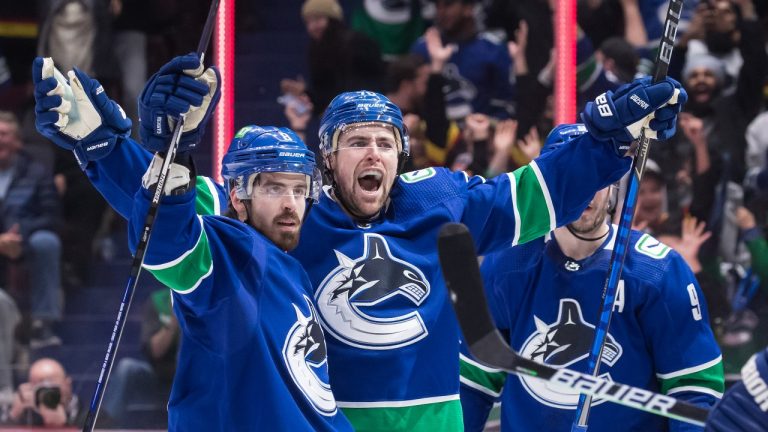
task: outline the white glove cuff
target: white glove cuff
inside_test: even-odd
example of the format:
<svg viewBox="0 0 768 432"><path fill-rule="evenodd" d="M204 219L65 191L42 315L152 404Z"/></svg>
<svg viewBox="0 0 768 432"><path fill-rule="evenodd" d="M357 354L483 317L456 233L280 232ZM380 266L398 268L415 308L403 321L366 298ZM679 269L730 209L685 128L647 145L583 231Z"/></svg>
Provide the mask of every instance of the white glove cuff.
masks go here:
<svg viewBox="0 0 768 432"><path fill-rule="evenodd" d="M191 181L190 174L190 170L185 166L174 163L172 163L164 187L164 194L169 195L175 190L179 188L187 188ZM145 189L149 189L158 182L164 160L162 157L156 154L152 160L149 167L142 177L142 185Z"/></svg>

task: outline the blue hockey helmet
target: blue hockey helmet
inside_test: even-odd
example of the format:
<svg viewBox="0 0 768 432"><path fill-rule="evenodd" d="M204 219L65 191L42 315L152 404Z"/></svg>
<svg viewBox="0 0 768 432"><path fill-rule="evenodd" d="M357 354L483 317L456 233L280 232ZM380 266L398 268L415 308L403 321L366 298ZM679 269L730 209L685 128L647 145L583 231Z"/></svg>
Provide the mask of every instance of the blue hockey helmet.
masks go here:
<svg viewBox="0 0 768 432"><path fill-rule="evenodd" d="M306 175L308 179L308 194L306 198L312 202L317 202L321 185L321 179L315 163L315 155L295 133L289 129L270 126L265 127L250 125L240 129L233 139L227 152L222 161L222 175L227 181L228 192L233 186L239 199L251 199L254 176L265 172L278 172L297 173Z"/></svg>
<svg viewBox="0 0 768 432"><path fill-rule="evenodd" d="M541 151L541 156L576 138L588 132L586 126L580 122L573 124L562 124L557 126L548 134ZM613 214L616 209L618 200L619 186L619 181L609 185L609 200L608 213Z"/></svg>
<svg viewBox="0 0 768 432"><path fill-rule="evenodd" d="M350 125L362 123L384 123L392 126L399 149L399 157L401 166L409 154L410 149L407 132L404 125L402 111L384 95L370 91L356 91L341 93L333 99L322 116L319 130L321 155L325 159L337 149L339 136Z"/></svg>
<svg viewBox="0 0 768 432"><path fill-rule="evenodd" d="M555 127L548 135L541 150L541 156L553 150L579 136L587 132L587 129L585 125L580 123L574 124L562 124Z"/></svg>

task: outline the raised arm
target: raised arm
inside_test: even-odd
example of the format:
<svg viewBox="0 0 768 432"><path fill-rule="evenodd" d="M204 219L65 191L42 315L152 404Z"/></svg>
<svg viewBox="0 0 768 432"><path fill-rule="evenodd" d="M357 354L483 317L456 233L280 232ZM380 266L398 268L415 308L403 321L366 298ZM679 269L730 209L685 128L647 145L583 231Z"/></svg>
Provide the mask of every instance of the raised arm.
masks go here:
<svg viewBox="0 0 768 432"><path fill-rule="evenodd" d="M630 159L626 157L631 143L638 138L645 127L647 136L664 140L674 134L677 115L687 97L678 82L669 78L657 84L652 84L649 78L644 78L598 96L593 102L588 103L582 115L583 125L561 125L550 134L541 155L528 165L490 180L470 179L461 221L471 229L481 254L512 244L523 243L539 237L558 227L577 219L597 191L619 180L629 168Z"/></svg>
<svg viewBox="0 0 768 432"><path fill-rule="evenodd" d="M95 186L115 210L126 218L130 216L134 195L140 187L142 175L149 165L152 155L129 137L131 124L120 106L108 97L99 83L78 69L68 72L68 79L58 71L51 59L38 57L34 60L32 70L36 103L36 126L39 132L57 145L73 152L80 166ZM142 122L140 130L143 145L154 152L169 140L173 117L184 113L187 117L180 144L180 154L195 148L203 133L205 125L218 100L219 90L210 72L203 71L197 55L191 54L171 60L150 79L142 93L140 102ZM199 184L212 185L211 181Z"/></svg>

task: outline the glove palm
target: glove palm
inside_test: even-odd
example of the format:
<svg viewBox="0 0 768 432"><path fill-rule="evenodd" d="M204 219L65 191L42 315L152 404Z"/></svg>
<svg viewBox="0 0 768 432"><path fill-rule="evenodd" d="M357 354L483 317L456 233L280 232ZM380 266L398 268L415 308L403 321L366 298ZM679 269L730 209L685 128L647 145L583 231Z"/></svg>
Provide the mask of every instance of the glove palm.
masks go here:
<svg viewBox="0 0 768 432"><path fill-rule="evenodd" d="M69 80L59 72L51 59L38 57L33 61L33 76L36 118L35 124L38 131L60 147L73 151L81 167L85 169L89 161L98 160L109 154L119 140L129 136L132 123L120 106L108 98L99 82L76 68L68 73Z"/></svg>

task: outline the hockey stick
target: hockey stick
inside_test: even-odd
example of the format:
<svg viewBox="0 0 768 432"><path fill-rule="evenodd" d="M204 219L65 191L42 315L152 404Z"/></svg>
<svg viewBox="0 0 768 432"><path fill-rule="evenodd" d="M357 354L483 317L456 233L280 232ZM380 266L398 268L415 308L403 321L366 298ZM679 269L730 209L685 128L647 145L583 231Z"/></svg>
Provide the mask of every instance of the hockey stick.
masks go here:
<svg viewBox="0 0 768 432"><path fill-rule="evenodd" d="M438 239L438 248L441 267L451 300L468 347L474 358L486 366L503 370L509 373L534 377L547 381L547 386L560 391L593 395L626 406L702 426L708 415L707 410L674 398L643 389L609 381L601 378L563 368L557 368L522 357L510 348L494 325L489 311L472 236L464 225L450 222L441 229Z"/></svg>
<svg viewBox="0 0 768 432"><path fill-rule="evenodd" d="M593 342L588 359L588 372L595 376L599 374L600 363L615 301L617 289L627 252L639 189L650 147L651 139L645 136L644 128L631 168L629 182L617 231L615 246L610 259L608 276L603 287L601 308ZM670 0L665 20L664 29L656 59L653 83L659 82L666 78L675 40L677 28L683 5L683 0ZM586 432L589 412L591 404L591 396L582 394L579 399L572 427L572 432Z"/></svg>
<svg viewBox="0 0 768 432"><path fill-rule="evenodd" d="M114 364L116 352L122 336L138 280L157 212L171 165L175 159L185 119L183 114L176 123L169 148L166 154L146 218L143 226L142 233L133 258L129 275L121 303L113 329L88 413L83 426L82 432L92 432L95 426L105 390ZM219 0L213 0L211 4L199 44L196 51L202 63L214 26Z"/></svg>

